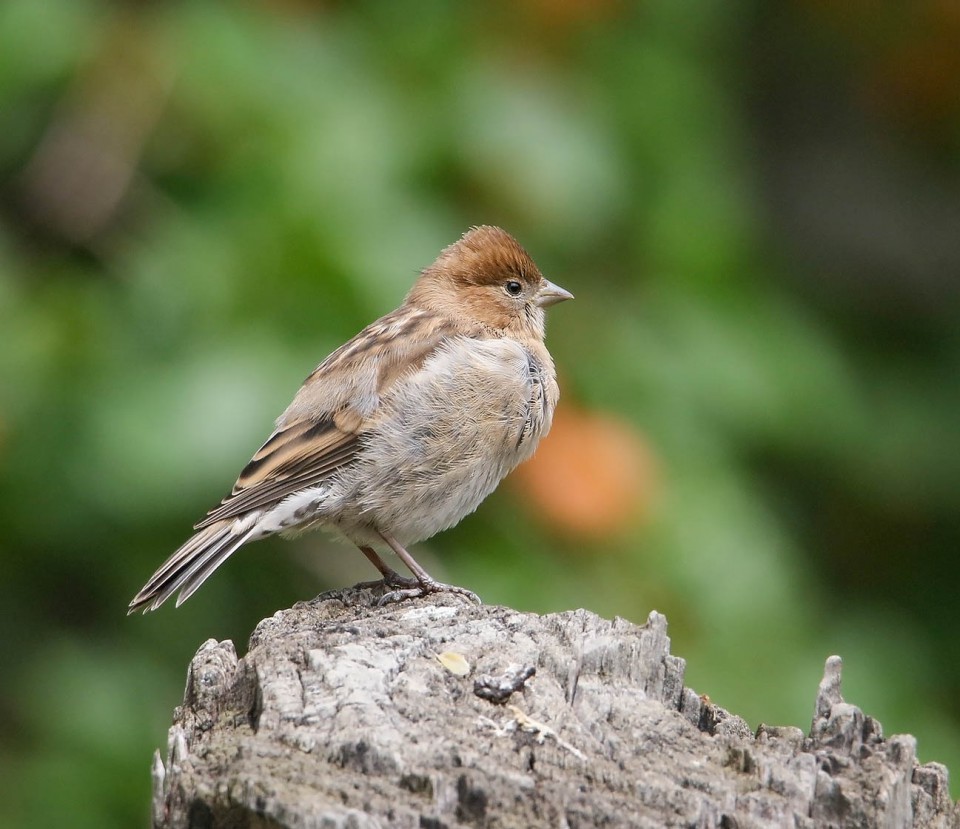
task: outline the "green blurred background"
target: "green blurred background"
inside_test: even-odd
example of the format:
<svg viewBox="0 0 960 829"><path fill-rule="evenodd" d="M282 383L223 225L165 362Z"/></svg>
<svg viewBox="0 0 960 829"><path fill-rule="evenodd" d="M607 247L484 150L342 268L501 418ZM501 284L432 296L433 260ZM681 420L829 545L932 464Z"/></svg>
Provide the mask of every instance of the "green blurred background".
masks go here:
<svg viewBox="0 0 960 829"><path fill-rule="evenodd" d="M960 768L960 618L956 603L960 512L960 13L952 2L522 0L514 3L128 2L5 0L0 6L0 604L3 655L0 700L0 825L124 827L147 824L150 752L164 741L191 654L206 637L232 638L241 650L258 619L326 589L374 576L362 556L319 535L245 548L184 607L128 619L126 602L223 494L307 373L334 347L399 302L419 269L471 224L498 223L515 233L549 277L578 297L551 312L548 342L560 368L563 396L555 430L533 463L505 483L474 516L415 551L433 575L474 588L485 600L543 613L581 607L642 622L652 607L668 614L674 652L688 659L688 684L751 722L808 726L824 658L842 654L846 696L895 732L916 733L921 757Z"/></svg>

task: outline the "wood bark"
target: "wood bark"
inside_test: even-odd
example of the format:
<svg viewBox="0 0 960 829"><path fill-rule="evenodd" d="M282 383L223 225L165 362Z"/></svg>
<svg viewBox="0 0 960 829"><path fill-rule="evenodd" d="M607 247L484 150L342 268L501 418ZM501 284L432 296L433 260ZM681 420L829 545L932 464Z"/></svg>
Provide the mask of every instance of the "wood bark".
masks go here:
<svg viewBox="0 0 960 829"><path fill-rule="evenodd" d="M352 588L318 597L263 620L253 633L247 655L239 660L232 642L206 641L190 664L183 705L176 710L165 761L155 756L153 818L155 827L342 829L492 827L609 827L960 827L960 812L949 796L947 769L936 762L918 766L913 736L883 737L879 723L840 697L840 658L830 657L817 693L811 729L761 726L754 733L744 721L683 686L685 661L670 654L665 617L653 611L642 627L619 618L609 621L583 610L541 616L497 606L476 606L449 594L377 608L378 590Z"/></svg>

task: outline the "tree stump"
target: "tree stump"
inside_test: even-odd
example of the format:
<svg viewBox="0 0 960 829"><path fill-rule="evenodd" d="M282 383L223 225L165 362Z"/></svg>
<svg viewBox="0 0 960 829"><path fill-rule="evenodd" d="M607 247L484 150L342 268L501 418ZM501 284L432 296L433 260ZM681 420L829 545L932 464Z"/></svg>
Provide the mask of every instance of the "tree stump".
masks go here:
<svg viewBox="0 0 960 829"><path fill-rule="evenodd" d="M165 763L155 755L153 817L155 827L342 829L492 827L500 829L542 827L959 827L960 812L949 796L947 769L936 762L918 766L913 736L882 737L880 724L840 697L840 658L828 659L809 736L796 728L761 726L754 734L744 721L683 686L685 661L670 654L665 617L653 611L642 627L618 618L610 622L584 610L540 616L497 606L477 606L449 594L377 608L380 590L358 587L323 595L266 619L253 631L247 656L239 660L232 642L204 642L189 666L184 702L175 712Z"/></svg>

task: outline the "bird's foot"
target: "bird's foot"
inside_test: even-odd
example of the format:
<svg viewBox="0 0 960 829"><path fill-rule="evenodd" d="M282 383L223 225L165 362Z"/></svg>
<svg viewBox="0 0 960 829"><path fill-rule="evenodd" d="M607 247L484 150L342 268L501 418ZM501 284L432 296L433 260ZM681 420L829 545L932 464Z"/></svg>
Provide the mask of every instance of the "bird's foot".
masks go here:
<svg viewBox="0 0 960 829"><path fill-rule="evenodd" d="M394 590L382 596L377 605L382 606L414 598L421 598L433 593L452 593L464 596L474 603L479 605L483 603L477 594L465 588L436 581L432 579L426 579L418 581L410 579L402 579L407 582L413 582L415 586L410 586Z"/></svg>
<svg viewBox="0 0 960 829"><path fill-rule="evenodd" d="M415 578L402 576L389 568L385 568L382 579L358 583L355 587L361 589L373 589L384 585L391 588L395 588L393 592L400 592L404 590L416 590L421 584ZM391 592L385 595L392 595Z"/></svg>

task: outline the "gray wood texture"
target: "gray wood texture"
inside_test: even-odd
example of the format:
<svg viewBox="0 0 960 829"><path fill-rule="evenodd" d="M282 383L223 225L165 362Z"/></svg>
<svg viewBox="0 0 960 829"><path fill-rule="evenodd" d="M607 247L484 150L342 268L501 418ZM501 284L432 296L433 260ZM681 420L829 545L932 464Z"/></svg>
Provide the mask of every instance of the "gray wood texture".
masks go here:
<svg viewBox="0 0 960 829"><path fill-rule="evenodd" d="M840 697L840 658L830 657L817 693L811 729L760 726L754 734L744 721L683 686L685 661L670 654L666 618L653 611L644 625L601 618L585 610L540 616L497 606L475 606L457 596L440 595L379 609L377 590L353 588L324 595L263 620L253 633L247 655L239 660L232 642L204 642L189 666L184 702L175 712L165 760L155 756L153 818L155 827L344 829L405 828L652 827L960 827L960 811L950 799L946 767L933 763L918 766L913 736L883 737L879 723Z"/></svg>

